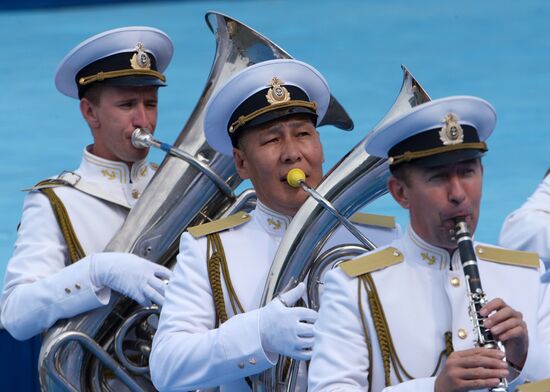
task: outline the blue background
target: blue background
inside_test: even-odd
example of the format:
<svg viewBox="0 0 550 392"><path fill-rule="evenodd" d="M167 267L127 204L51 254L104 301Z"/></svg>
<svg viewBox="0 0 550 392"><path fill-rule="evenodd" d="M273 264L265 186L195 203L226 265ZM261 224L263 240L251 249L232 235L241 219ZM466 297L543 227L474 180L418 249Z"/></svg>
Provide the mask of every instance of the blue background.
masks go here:
<svg viewBox="0 0 550 392"><path fill-rule="evenodd" d="M476 236L478 240L496 242L505 215L519 206L534 189L548 167L550 117L547 113L549 85L550 7L546 0L516 1L509 0L455 1L424 0L418 1L289 1L243 1L147 2L55 9L4 11L0 13L0 76L3 88L0 94L0 113L2 133L0 175L0 278L11 254L24 195L20 190L44 178L78 166L83 146L91 142L91 135L80 115L77 101L61 95L54 87L53 78L58 63L71 48L84 39L104 30L127 25L150 25L166 31L174 40L175 54L167 73L169 86L160 91L158 138L169 143L174 140L185 123L203 89L214 56L215 40L204 22L205 11L217 10L237 18L267 36L297 58L312 64L324 74L334 94L346 108L356 123L355 131L348 133L329 127L321 129L325 149L327 170L380 120L393 103L401 83L400 64L405 64L433 98L463 94L477 95L491 101L498 113L497 129L489 141L490 151L485 159L485 184L480 225ZM396 215L401 224L406 225L407 215L387 196L373 203L368 211ZM151 157L159 163L163 156L156 151Z"/></svg>

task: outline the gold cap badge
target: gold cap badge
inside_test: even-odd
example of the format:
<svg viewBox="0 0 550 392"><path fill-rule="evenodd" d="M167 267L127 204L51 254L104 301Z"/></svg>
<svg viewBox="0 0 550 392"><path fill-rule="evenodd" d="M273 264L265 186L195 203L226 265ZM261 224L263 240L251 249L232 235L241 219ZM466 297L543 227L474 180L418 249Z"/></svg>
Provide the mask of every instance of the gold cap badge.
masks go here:
<svg viewBox="0 0 550 392"><path fill-rule="evenodd" d="M284 82L275 76L271 81L270 84L271 87L266 94L266 98L270 105L278 104L279 103L286 102L290 100L290 94L286 88L282 85Z"/></svg>
<svg viewBox="0 0 550 392"><path fill-rule="evenodd" d="M145 49L142 42L138 42L134 49L136 51L130 60L131 65L133 69L150 69L151 65L151 61L149 55L145 51Z"/></svg>
<svg viewBox="0 0 550 392"><path fill-rule="evenodd" d="M464 136L463 130L458 122L459 120L457 116L452 113L448 113L443 122L445 123L439 133L440 139L444 145L450 145L459 144L463 142Z"/></svg>

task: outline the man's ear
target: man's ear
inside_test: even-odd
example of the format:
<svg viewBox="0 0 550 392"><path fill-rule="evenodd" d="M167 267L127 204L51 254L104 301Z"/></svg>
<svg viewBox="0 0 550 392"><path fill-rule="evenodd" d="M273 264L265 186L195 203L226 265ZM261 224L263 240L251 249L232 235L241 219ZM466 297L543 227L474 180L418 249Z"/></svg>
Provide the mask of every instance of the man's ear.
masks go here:
<svg viewBox="0 0 550 392"><path fill-rule="evenodd" d="M82 98L80 101L80 109L83 116L85 120L88 124L92 130L99 127L100 123L95 107L87 98Z"/></svg>
<svg viewBox="0 0 550 392"><path fill-rule="evenodd" d="M402 207L409 210L410 203L409 202L407 189L409 189L405 182L393 176L390 176L387 183L388 190L397 203Z"/></svg>
<svg viewBox="0 0 550 392"><path fill-rule="evenodd" d="M243 150L237 148L233 148L233 157L237 172L242 179L246 179L250 178L249 172L248 169L248 163L246 155Z"/></svg>

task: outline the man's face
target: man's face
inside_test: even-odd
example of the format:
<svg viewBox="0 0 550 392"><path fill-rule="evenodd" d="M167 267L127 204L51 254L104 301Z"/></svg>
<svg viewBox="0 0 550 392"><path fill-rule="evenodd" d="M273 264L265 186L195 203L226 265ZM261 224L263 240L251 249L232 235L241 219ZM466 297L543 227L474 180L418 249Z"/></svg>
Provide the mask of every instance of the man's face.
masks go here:
<svg viewBox="0 0 550 392"><path fill-rule="evenodd" d="M156 127L157 115L157 86L135 87L124 87L106 86L102 88L98 104L94 104L85 98L81 99L81 110L92 130L94 142L91 152L100 157L111 160L125 162L131 164L146 157L149 149L138 149L132 146L131 139L132 132L139 127L148 128L152 133Z"/></svg>
<svg viewBox="0 0 550 392"><path fill-rule="evenodd" d="M258 199L268 207L280 213L293 216L301 206L307 197L307 193L300 188L293 188L286 182L286 175L291 168L298 168L303 170L306 176L306 181L310 186L315 187L319 184L322 178L322 165L324 157L319 135L309 117L304 115L294 115L283 119L266 123L248 131L242 136L239 142L239 148L232 150L238 173L243 179L250 178L256 192Z"/></svg>
<svg viewBox="0 0 550 392"><path fill-rule="evenodd" d="M455 218L464 216L472 234L475 230L479 216L479 211L482 189L483 168L479 159L466 161L432 168L423 168L412 165L405 171L406 179L400 180L393 176L389 178L388 185L389 189L396 201L403 207L409 210L412 228L423 239L433 245L450 250L457 248L456 242L452 240L450 232L455 226Z"/></svg>

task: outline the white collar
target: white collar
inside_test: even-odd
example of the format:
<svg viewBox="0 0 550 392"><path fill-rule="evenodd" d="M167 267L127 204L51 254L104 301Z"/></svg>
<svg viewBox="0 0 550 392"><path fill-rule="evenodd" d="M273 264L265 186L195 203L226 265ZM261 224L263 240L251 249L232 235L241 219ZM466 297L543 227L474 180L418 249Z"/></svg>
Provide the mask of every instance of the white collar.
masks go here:
<svg viewBox="0 0 550 392"><path fill-rule="evenodd" d="M277 212L273 210L266 206L257 199L256 207L254 211L253 216L257 219L259 223L266 232L275 236L281 237L285 234L286 230L292 219L292 217Z"/></svg>
<svg viewBox="0 0 550 392"><path fill-rule="evenodd" d="M409 224L406 235L403 237L404 253L409 257L405 257L405 261L428 268L448 271L450 268L450 263L452 263L452 269L456 270L461 268L459 252L456 249L451 256L447 250L430 244L424 241L413 229Z"/></svg>
<svg viewBox="0 0 550 392"><path fill-rule="evenodd" d="M108 160L97 156L88 151L88 147L84 149L83 157L79 169L83 175L90 179L100 179L112 183L124 184L135 183L146 179L150 176L148 163L145 159L135 162L130 170L126 163Z"/></svg>

